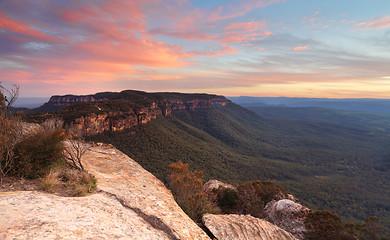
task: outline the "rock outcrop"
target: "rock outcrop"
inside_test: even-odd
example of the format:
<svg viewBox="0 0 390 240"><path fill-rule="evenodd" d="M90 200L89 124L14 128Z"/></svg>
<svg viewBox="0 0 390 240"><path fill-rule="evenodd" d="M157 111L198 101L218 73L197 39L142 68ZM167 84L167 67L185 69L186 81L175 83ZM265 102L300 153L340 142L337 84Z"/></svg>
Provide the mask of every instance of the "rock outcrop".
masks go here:
<svg viewBox="0 0 390 240"><path fill-rule="evenodd" d="M205 225L218 240L249 240L247 239L256 240L291 240L295 239L291 234L280 228L262 219L256 218L249 215L237 215L233 214L227 215L219 215L207 214L203 216L203 221Z"/></svg>
<svg viewBox="0 0 390 240"><path fill-rule="evenodd" d="M283 199L278 201L273 200L267 204L264 210L265 218L268 221L291 233L298 239L304 239L306 231L304 221L306 217L310 210L300 204L288 199Z"/></svg>
<svg viewBox="0 0 390 240"><path fill-rule="evenodd" d="M84 167L95 176L98 182L98 189L96 193L86 197L78 198L66 198L40 192L13 192L0 194L0 238L9 239L125 239L210 239L207 235L184 213L174 200L171 193L164 184L144 169L137 163L110 145L100 145L91 147L83 157Z"/></svg>
<svg viewBox="0 0 390 240"><path fill-rule="evenodd" d="M203 187L203 191L208 194L212 192L213 192L214 189L218 189L220 187L233 189L233 190L237 191L237 188L234 186L230 184L224 183L218 180L210 180L204 184Z"/></svg>

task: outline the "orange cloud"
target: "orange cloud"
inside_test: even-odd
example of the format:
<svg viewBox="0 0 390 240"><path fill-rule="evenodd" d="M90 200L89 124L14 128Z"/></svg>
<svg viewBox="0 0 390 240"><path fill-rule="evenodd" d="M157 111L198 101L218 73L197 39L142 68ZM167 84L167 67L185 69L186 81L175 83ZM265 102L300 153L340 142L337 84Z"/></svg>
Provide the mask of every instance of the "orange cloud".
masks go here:
<svg viewBox="0 0 390 240"><path fill-rule="evenodd" d="M390 28L390 16L386 15L381 17L380 17L371 21L367 22L356 23L355 25L360 28L366 30L379 29Z"/></svg>
<svg viewBox="0 0 390 240"><path fill-rule="evenodd" d="M308 46L297 46L299 47L295 47L294 46L293 51L304 51L308 49L310 47Z"/></svg>
<svg viewBox="0 0 390 240"><path fill-rule="evenodd" d="M35 29L28 25L24 23L13 20L8 18L1 12L0 13L0 28L4 29L21 34L29 36L43 40L58 41L56 38L49 36L42 32Z"/></svg>

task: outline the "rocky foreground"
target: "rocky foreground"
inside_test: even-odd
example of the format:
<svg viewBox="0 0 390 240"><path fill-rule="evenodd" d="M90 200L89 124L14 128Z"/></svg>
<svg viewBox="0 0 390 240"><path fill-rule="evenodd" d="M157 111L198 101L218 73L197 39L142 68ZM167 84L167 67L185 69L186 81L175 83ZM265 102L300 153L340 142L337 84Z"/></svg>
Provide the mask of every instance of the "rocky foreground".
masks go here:
<svg viewBox="0 0 390 240"><path fill-rule="evenodd" d="M91 148L82 158L86 169L95 176L98 182L98 190L93 194L86 197L62 197L42 192L33 191L5 192L0 193L0 239L160 239L211 239L208 235L184 213L174 200L171 193L164 184L123 153L110 145L99 144ZM210 215L205 217L205 224L219 240L228 239L294 239L292 235L265 221L248 216L220 216Z"/></svg>

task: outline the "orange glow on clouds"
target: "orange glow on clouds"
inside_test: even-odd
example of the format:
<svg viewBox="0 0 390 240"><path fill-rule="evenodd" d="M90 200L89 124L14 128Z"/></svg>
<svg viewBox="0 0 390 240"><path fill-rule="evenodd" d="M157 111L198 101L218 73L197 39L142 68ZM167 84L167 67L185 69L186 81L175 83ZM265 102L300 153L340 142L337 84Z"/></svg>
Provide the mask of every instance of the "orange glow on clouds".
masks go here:
<svg viewBox="0 0 390 240"><path fill-rule="evenodd" d="M310 47L308 46L301 46L297 47L295 47L294 46L293 51L304 51L308 49Z"/></svg>
<svg viewBox="0 0 390 240"><path fill-rule="evenodd" d="M383 16L368 22L363 22L356 24L358 27L366 30L379 29L390 28L390 16L386 15L384 16Z"/></svg>
<svg viewBox="0 0 390 240"><path fill-rule="evenodd" d="M218 1L221 5L215 7L217 1L206 4L202 1L188 0L181 1L161 0L130 1L124 0L75 1L36 0L21 4L16 1L0 1L0 68L1 82L21 84L22 94L38 96L69 93L80 94L127 89L154 91L209 92L225 95L335 97L371 96L375 96L375 88L379 97L385 97L385 91L390 92L388 81L390 58L385 54L388 50L388 36L385 32L390 28L390 16L382 13L375 16L364 16L372 21L362 22L361 18L331 20L320 7L311 9L312 17L305 17L306 10L298 17L292 17L288 14L275 16L280 8L285 7L281 13L295 5L289 0L260 0ZM297 16L302 6L295 8ZM364 43L364 37L370 44ZM342 39L343 34L349 37Z"/></svg>

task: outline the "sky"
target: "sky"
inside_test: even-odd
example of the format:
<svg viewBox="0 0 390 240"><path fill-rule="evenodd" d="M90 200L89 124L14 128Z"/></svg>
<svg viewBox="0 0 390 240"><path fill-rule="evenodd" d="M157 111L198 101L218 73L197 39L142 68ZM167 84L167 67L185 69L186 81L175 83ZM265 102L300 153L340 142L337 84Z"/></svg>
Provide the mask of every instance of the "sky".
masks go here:
<svg viewBox="0 0 390 240"><path fill-rule="evenodd" d="M390 98L390 0L355 1L351 0L141 0L0 0L0 81L3 86L10 87L14 84L20 86L20 97L44 97L67 94L91 94L104 91L118 91L130 89L152 92L165 91L196 93L210 93L228 96L362 98Z"/></svg>

